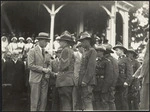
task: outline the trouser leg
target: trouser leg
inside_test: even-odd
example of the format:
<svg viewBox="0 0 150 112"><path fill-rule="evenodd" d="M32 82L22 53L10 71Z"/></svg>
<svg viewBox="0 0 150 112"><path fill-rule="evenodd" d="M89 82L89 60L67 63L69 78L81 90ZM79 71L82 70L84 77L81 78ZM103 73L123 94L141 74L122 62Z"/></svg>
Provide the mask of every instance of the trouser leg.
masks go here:
<svg viewBox="0 0 150 112"><path fill-rule="evenodd" d="M40 88L41 86L41 90L40 93L41 91L40 96L40 102L39 111L45 111L47 103L47 99L48 87L48 83L49 83L48 79L44 78L42 78Z"/></svg>
<svg viewBox="0 0 150 112"><path fill-rule="evenodd" d="M60 108L60 101L59 97L58 88L54 87L52 89L53 94L52 92L52 109L50 110L58 110L59 112Z"/></svg>
<svg viewBox="0 0 150 112"><path fill-rule="evenodd" d="M121 96L122 106L122 110L129 110L128 103L128 87L122 87Z"/></svg>
<svg viewBox="0 0 150 112"><path fill-rule="evenodd" d="M128 92L128 87L119 86L117 87L116 88L115 101L116 105L116 109L119 110L128 110L129 109L128 104L128 96L127 98Z"/></svg>
<svg viewBox="0 0 150 112"><path fill-rule="evenodd" d="M60 98L61 108L62 111L68 110L72 110L73 109L72 106L73 106L72 103L72 95L73 87L59 87L58 90Z"/></svg>
<svg viewBox="0 0 150 112"><path fill-rule="evenodd" d="M109 110L116 110L115 99L115 95L114 97L115 93L115 90L113 89L111 89L109 93L109 101L108 99Z"/></svg>
<svg viewBox="0 0 150 112"><path fill-rule="evenodd" d="M30 109L32 111L38 111L38 107L40 95L40 83L30 83L31 92L30 97L30 102L31 100L30 106L31 104Z"/></svg>
<svg viewBox="0 0 150 112"><path fill-rule="evenodd" d="M92 100L93 96L92 89L93 91L93 87L91 86L86 86L82 87L82 91L81 95L83 96L81 96L84 110L93 110Z"/></svg>

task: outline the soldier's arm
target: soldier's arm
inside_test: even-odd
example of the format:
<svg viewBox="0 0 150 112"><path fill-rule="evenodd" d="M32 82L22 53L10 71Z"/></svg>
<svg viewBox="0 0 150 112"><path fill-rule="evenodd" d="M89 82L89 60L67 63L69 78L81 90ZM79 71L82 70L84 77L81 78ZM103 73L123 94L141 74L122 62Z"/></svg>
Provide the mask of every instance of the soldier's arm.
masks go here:
<svg viewBox="0 0 150 112"><path fill-rule="evenodd" d="M41 66L36 65L35 62L35 55L33 50L31 49L29 52L27 60L28 62L28 68L33 71L41 73L44 73L42 72L46 69Z"/></svg>
<svg viewBox="0 0 150 112"><path fill-rule="evenodd" d="M127 85L129 85L132 79L133 71L133 69L131 63L130 64L128 59L124 61L127 61L125 62L126 64L126 78L125 82L129 84Z"/></svg>
<svg viewBox="0 0 150 112"><path fill-rule="evenodd" d="M89 82L93 77L94 73L95 75L96 61L96 54L97 54L95 50L91 50L90 57L88 61L87 68L87 69L83 78L83 82L87 84L88 82L89 84Z"/></svg>
<svg viewBox="0 0 150 112"><path fill-rule="evenodd" d="M110 60L108 60L105 65L105 80L104 78L105 82L106 83L104 83L102 91L103 93L108 91L109 87L111 87L113 80L113 66Z"/></svg>
<svg viewBox="0 0 150 112"><path fill-rule="evenodd" d="M70 51L68 50L70 49L64 49L62 52L60 60L60 71L63 71L68 70L66 69L70 66L71 56L72 55Z"/></svg>

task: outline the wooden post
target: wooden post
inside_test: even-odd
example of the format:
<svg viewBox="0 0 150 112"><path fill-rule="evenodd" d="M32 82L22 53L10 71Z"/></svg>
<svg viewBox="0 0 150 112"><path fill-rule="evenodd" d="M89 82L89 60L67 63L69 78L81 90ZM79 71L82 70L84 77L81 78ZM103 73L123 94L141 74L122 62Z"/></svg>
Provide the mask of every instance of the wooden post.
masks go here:
<svg viewBox="0 0 150 112"><path fill-rule="evenodd" d="M53 56L53 47L54 33L54 28L55 16L64 5L62 5L55 10L55 4L52 4L52 9L49 9L47 5L43 4L43 5L47 10L49 13L51 18L50 27L50 40L51 38L50 43L50 51Z"/></svg>

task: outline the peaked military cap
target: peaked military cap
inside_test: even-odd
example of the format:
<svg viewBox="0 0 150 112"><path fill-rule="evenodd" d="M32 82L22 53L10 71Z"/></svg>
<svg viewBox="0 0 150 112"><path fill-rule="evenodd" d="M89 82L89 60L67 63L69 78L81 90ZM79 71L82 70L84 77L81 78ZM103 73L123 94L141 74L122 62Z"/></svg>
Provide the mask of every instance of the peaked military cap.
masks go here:
<svg viewBox="0 0 150 112"><path fill-rule="evenodd" d="M106 48L106 52L110 53L114 53L112 50L112 45L110 44L104 44L105 48Z"/></svg>
<svg viewBox="0 0 150 112"><path fill-rule="evenodd" d="M98 51L101 51L106 52L106 47L105 49L104 45L100 45L94 48Z"/></svg>
<svg viewBox="0 0 150 112"><path fill-rule="evenodd" d="M75 43L74 39L71 34L67 31L65 31L61 34L60 38L59 38L56 40L63 41L68 41L72 43Z"/></svg>
<svg viewBox="0 0 150 112"><path fill-rule="evenodd" d="M44 32L40 32L36 38L37 39L50 40L49 35L49 34Z"/></svg>
<svg viewBox="0 0 150 112"><path fill-rule="evenodd" d="M125 51L123 52L127 52L127 49L120 43L118 43L114 48L113 46L114 51L116 48L121 48Z"/></svg>
<svg viewBox="0 0 150 112"><path fill-rule="evenodd" d="M84 39L91 39L91 36L87 31L82 33L81 32L80 39L77 40L80 41Z"/></svg>
<svg viewBox="0 0 150 112"><path fill-rule="evenodd" d="M17 37L13 37L11 40L11 41L16 40L17 40Z"/></svg>

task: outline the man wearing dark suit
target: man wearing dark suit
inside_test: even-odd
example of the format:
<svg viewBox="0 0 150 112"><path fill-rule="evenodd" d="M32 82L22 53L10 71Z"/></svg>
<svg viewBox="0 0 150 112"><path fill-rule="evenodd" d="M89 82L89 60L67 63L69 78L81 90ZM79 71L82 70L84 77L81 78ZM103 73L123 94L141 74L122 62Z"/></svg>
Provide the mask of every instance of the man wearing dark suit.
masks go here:
<svg viewBox="0 0 150 112"><path fill-rule="evenodd" d="M48 87L50 72L51 71L50 60L51 57L50 54L49 54L44 51L47 44L47 41L51 40L48 37L50 36L46 33L42 32L38 35L37 39L39 40L39 45L38 45L29 51L28 58L28 66L30 70L29 79L29 80L31 91L30 98L31 102L30 106L31 104L30 110L33 111L45 111L46 106L47 102L47 97Z"/></svg>
<svg viewBox="0 0 150 112"><path fill-rule="evenodd" d="M89 33L87 32L83 32L80 37L79 41L81 41L81 46L85 48L85 52L82 57L82 61L80 70L79 74L79 78L78 83L81 89L81 93L82 105L83 103L82 108L84 110L93 110L92 100L93 96L93 87L96 83L95 75L96 61L96 55L97 55L96 51L92 46L92 39Z"/></svg>
<svg viewBox="0 0 150 112"><path fill-rule="evenodd" d="M112 55L111 57L111 53L115 53L112 51L112 46L109 44L104 44L104 45L106 48L105 57L109 59L113 65L113 70L112 75L113 73L113 79L112 77L113 81L111 87L109 91L110 91L109 94L110 92L109 97L109 104L108 102L109 106L109 110L116 110L115 99L115 95L114 97L116 84L119 74L119 71L117 59L115 59Z"/></svg>
<svg viewBox="0 0 150 112"><path fill-rule="evenodd" d="M20 103L21 100L20 100L24 91L25 87L25 66L23 62L24 61L18 60L19 52L20 51L14 50L11 55L12 59L8 61L9 60L6 60L5 65L3 70L4 70L3 72L6 77L5 78L5 83L7 84L11 84L11 88L10 89L9 88L11 97L10 101L12 104L10 105L13 105L13 109L11 110L16 110L16 111L21 109L19 105L20 105L21 101Z"/></svg>

